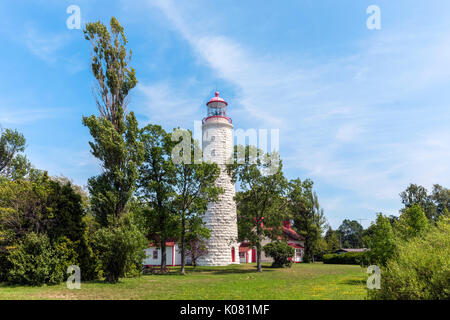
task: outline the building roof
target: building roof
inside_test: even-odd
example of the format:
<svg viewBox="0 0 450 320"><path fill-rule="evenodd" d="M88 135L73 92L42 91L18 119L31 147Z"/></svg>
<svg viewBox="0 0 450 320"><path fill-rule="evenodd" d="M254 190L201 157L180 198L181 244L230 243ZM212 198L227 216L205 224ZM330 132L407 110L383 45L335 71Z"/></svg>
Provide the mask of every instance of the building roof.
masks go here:
<svg viewBox="0 0 450 320"><path fill-rule="evenodd" d="M176 242L172 241L167 241L166 243L166 247L171 247L175 246ZM159 244L158 242L155 246L155 242L154 244L153 242L149 244L149 247L158 247L159 249Z"/></svg>
<svg viewBox="0 0 450 320"><path fill-rule="evenodd" d="M288 245L294 248L300 248L304 249L304 247L296 243L289 242Z"/></svg>
<svg viewBox="0 0 450 320"><path fill-rule="evenodd" d="M348 252L363 252L369 250L366 248L342 248L335 251L338 252L343 252L341 251Z"/></svg>
<svg viewBox="0 0 450 320"><path fill-rule="evenodd" d="M294 230L289 226L290 227L287 227L283 226L282 229L283 235L285 235L288 239L297 240L305 240L305 238L301 235L300 235Z"/></svg>
<svg viewBox="0 0 450 320"><path fill-rule="evenodd" d="M285 225L281 226L282 236L279 236L277 237L279 241L283 235L283 237L287 240L305 241L305 237L299 234L293 229L292 228L290 223L282 223ZM266 226L262 225L264 229L268 230L272 230L272 228L264 227Z"/></svg>

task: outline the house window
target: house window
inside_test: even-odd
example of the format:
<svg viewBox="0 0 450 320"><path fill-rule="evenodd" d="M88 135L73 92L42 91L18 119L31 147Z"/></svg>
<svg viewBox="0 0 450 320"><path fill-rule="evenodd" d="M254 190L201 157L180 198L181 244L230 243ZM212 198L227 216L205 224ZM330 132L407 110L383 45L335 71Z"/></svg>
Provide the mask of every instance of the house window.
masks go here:
<svg viewBox="0 0 450 320"><path fill-rule="evenodd" d="M158 250L154 250L153 253L153 259L158 259Z"/></svg>
<svg viewBox="0 0 450 320"><path fill-rule="evenodd" d="M299 248L295 248L295 261L297 262L301 262L302 258L301 260L302 254L302 250Z"/></svg>

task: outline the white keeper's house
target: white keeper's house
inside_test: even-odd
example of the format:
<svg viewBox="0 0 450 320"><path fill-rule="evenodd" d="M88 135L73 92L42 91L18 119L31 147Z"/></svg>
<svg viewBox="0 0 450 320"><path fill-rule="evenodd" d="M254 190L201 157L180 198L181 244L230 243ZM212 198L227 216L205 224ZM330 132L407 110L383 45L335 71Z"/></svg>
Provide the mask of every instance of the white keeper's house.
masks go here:
<svg viewBox="0 0 450 320"><path fill-rule="evenodd" d="M224 193L220 195L217 202L208 204L208 208L203 218L206 226L210 231L210 237L207 242L207 255L198 258L197 264L201 266L222 266L233 264L256 262L256 249L251 247L248 242L238 243L236 204L234 198L236 188L226 170L227 161L232 157L234 146L233 125L232 120L227 114L228 103L216 92L214 97L207 102L207 115L202 121L202 148L205 161L209 160L218 164L221 173L215 183L224 189ZM304 248L304 239L293 230L289 222L284 222L280 239L286 241L291 246L295 248L294 262L301 262ZM166 266L176 266L181 264L181 257L177 242L169 241L166 245ZM161 249L151 244L146 250L146 257L143 264L147 266L153 266L160 265ZM265 256L262 251L262 262L270 262L271 258ZM271 241L267 239L263 245Z"/></svg>

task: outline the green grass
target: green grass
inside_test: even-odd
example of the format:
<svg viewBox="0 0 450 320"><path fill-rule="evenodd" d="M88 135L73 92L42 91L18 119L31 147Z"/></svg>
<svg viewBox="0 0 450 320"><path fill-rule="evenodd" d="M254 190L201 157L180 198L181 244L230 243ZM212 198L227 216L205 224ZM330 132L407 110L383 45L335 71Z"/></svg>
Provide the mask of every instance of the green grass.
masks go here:
<svg viewBox="0 0 450 320"><path fill-rule="evenodd" d="M178 274L179 268L174 267L169 275L147 275L135 278L124 278L117 284L108 284L100 281L82 283L80 290L68 290L65 283L59 285L37 287L0 285L0 300L9 299L192 299L196 300L215 299L245 299L254 300L301 299L365 299L366 295L365 282L366 276L363 269L359 266L349 265L335 265L316 263L314 264L297 264L285 269L275 269L265 266L262 273L256 273L255 264L232 265L225 267L187 267L187 275L183 276Z"/></svg>

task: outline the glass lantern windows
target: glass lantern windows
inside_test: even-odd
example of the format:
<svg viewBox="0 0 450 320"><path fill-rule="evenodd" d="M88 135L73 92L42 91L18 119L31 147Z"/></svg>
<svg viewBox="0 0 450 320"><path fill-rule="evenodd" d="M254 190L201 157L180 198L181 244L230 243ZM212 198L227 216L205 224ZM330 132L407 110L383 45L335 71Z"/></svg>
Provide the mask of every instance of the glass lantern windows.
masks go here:
<svg viewBox="0 0 450 320"><path fill-rule="evenodd" d="M224 107L220 108L210 107L208 105L208 111L207 109L208 114L208 118L210 116L221 116L226 117L226 108Z"/></svg>

